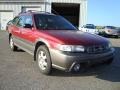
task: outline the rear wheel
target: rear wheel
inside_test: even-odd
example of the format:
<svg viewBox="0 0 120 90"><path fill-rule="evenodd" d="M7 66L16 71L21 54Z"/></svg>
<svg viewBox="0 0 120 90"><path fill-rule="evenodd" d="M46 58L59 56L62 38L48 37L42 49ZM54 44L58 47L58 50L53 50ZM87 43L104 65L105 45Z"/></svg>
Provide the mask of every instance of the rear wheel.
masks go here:
<svg viewBox="0 0 120 90"><path fill-rule="evenodd" d="M52 65L50 55L48 50L46 46L44 45L41 46L37 49L36 58L39 69L41 73L48 75L51 73L52 69Z"/></svg>
<svg viewBox="0 0 120 90"><path fill-rule="evenodd" d="M10 37L9 42L10 47L12 51L17 51L18 47L14 45L13 39L14 38Z"/></svg>

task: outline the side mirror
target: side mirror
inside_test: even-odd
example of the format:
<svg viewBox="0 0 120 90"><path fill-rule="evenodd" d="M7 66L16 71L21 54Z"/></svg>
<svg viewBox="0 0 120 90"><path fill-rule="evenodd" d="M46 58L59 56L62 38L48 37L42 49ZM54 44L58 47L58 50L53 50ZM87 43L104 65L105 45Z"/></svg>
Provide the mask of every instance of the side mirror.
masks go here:
<svg viewBox="0 0 120 90"><path fill-rule="evenodd" d="M30 24L25 24L24 28L30 28L30 30L33 26Z"/></svg>

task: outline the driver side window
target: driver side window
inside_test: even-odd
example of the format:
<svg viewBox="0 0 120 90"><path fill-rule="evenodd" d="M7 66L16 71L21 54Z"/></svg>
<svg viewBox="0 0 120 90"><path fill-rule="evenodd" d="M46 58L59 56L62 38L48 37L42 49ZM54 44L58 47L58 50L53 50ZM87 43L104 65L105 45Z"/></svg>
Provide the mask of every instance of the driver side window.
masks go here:
<svg viewBox="0 0 120 90"><path fill-rule="evenodd" d="M32 16L28 15L30 16L27 15L23 15L25 16L20 16L20 18L17 24L18 28L19 27L25 28L27 24L28 25L33 26Z"/></svg>

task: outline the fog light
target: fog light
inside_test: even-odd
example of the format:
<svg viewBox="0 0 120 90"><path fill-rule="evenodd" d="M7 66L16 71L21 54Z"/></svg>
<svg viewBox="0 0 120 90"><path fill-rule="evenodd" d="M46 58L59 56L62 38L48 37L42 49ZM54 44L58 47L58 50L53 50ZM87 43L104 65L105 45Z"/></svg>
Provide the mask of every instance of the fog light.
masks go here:
<svg viewBox="0 0 120 90"><path fill-rule="evenodd" d="M74 71L76 72L80 70L80 64L75 64L73 68Z"/></svg>

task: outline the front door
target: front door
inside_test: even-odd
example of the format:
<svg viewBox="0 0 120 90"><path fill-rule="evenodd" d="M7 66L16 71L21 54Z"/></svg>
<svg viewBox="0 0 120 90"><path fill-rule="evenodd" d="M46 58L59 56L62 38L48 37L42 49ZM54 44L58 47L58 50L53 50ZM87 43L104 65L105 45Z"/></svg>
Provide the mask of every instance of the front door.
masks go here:
<svg viewBox="0 0 120 90"><path fill-rule="evenodd" d="M34 37L33 35L34 31L32 29L33 24L32 20L32 16L30 15L23 15L19 17L21 18L20 19L18 23L17 22L17 27L18 25L20 33L19 40L20 40L19 45L24 49L30 53L32 54L34 50L34 41L33 43ZM31 27L30 29L30 27L26 27L26 25L32 26Z"/></svg>

